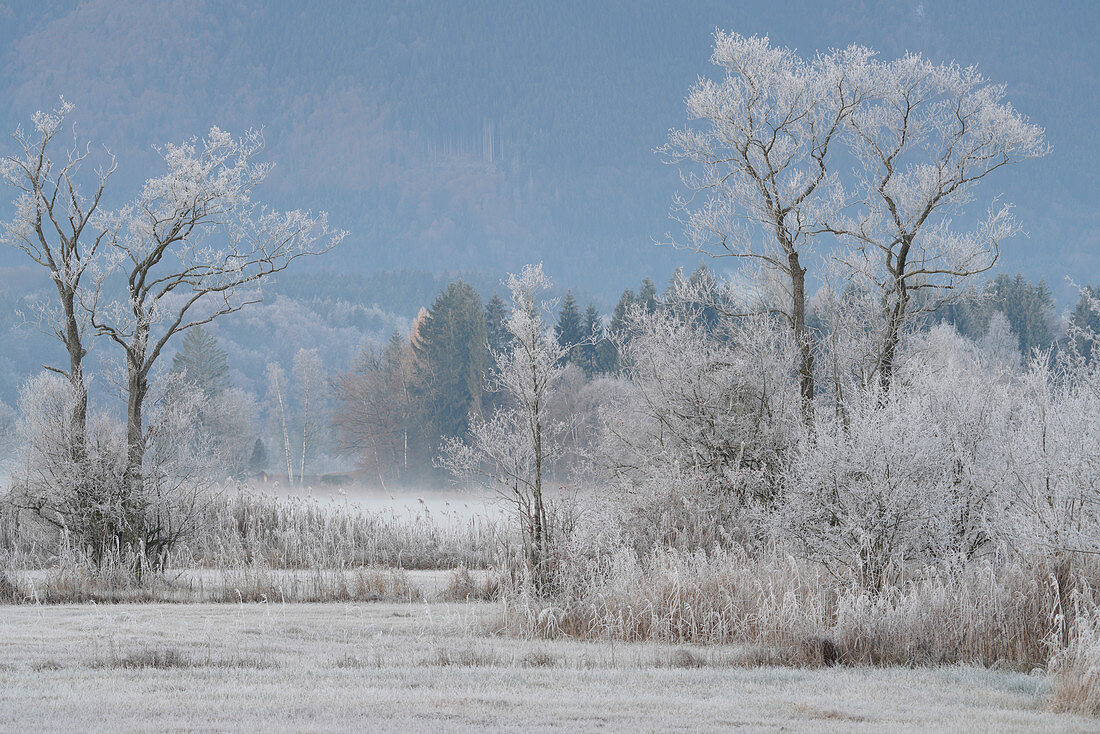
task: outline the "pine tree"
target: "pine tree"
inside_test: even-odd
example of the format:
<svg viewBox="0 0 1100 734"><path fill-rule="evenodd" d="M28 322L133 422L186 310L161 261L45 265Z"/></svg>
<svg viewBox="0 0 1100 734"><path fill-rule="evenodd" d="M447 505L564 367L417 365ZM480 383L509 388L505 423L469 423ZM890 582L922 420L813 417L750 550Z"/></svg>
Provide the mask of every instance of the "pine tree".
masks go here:
<svg viewBox="0 0 1100 734"><path fill-rule="evenodd" d="M1032 284L1019 274L1013 277L1002 273L990 286L994 309L1003 311L1020 342L1020 349L1024 356L1028 357L1034 348L1047 349L1054 343L1054 301L1050 290L1042 279L1038 284Z"/></svg>
<svg viewBox="0 0 1100 734"><path fill-rule="evenodd" d="M643 280L637 296L636 302L645 312L652 313L658 309L659 303L657 296L657 291L655 283L648 277Z"/></svg>
<svg viewBox="0 0 1100 734"><path fill-rule="evenodd" d="M265 444L261 438L257 438L254 444L248 465L249 472L255 476L266 469L268 460Z"/></svg>
<svg viewBox="0 0 1100 734"><path fill-rule="evenodd" d="M1071 334L1074 334L1074 343L1081 354L1086 360L1091 360L1093 356L1093 341L1087 338L1082 338L1082 334L1100 334L1100 313L1090 303L1090 299L1094 303L1100 300L1100 286L1090 286L1085 289L1076 305L1070 320Z"/></svg>
<svg viewBox="0 0 1100 734"><path fill-rule="evenodd" d="M186 383L200 389L210 398L229 387L227 353L218 347L216 338L199 325L186 331L182 339L180 350L174 355L170 373L180 374Z"/></svg>
<svg viewBox="0 0 1100 734"><path fill-rule="evenodd" d="M630 309L636 304L635 293L630 289L625 289L613 311L607 334L609 338L605 338L598 349L598 357L599 371L609 373L618 371L622 366L619 351L612 338L623 339L627 338L627 320Z"/></svg>

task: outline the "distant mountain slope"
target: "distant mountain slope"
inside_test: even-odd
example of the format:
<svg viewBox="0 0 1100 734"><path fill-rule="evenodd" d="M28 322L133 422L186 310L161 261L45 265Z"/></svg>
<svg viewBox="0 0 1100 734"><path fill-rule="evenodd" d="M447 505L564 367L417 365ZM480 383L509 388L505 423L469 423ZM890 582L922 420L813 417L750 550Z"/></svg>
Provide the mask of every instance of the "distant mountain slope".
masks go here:
<svg viewBox="0 0 1100 734"><path fill-rule="evenodd" d="M1046 277L1065 299L1062 277L1100 282L1100 232L1098 156L1097 11L1091 3L1000 2L992 13L987 3L845 2L740 3L696 2L517 3L494 0L448 3L401 0L361 2L148 2L137 0L25 3L0 1L0 39L7 50L0 68L0 123L9 130L62 93L78 105L79 131L107 144L122 159L116 202L156 163L151 144L201 133L214 122L233 131L262 123L276 170L264 196L277 205L325 208L353 235L325 264L370 273L401 268L498 272L540 259L557 278L607 297L646 274L661 277L687 256L651 243L671 228L666 212L678 178L651 153L669 128L684 123L682 99L698 74L709 74L709 36L715 26L770 36L805 52L852 42L867 43L892 56L910 49L981 66L988 76L1008 83L1014 104L1047 128L1055 154L1013 169L991 183L988 192L1014 200L1030 235L1005 245L1003 268ZM1 252L0 266L19 264L13 253Z"/></svg>

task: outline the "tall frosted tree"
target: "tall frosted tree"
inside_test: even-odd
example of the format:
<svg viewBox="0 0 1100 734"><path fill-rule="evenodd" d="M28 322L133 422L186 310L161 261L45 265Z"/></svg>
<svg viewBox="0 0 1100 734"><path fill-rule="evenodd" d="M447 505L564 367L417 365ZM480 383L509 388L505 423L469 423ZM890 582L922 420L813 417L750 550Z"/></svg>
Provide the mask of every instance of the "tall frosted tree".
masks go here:
<svg viewBox="0 0 1100 734"><path fill-rule="evenodd" d="M75 107L62 99L58 107L50 112L37 111L32 117L33 130L29 133L20 128L14 133L15 152L0 158L0 178L15 194L14 217L0 224L0 241L20 251L37 266L45 270L57 295L42 306L43 328L57 338L66 349L68 365L64 368L46 367L68 379L72 390L73 404L70 408L68 450L73 460L79 463L85 458L87 412L87 394L82 363L87 353L87 317L81 307L89 267L96 259L108 231L101 215L101 198L117 165L113 157L107 156L93 175L85 179L81 169L92 165L90 143L71 142L69 149L57 138ZM89 184L87 190L81 188L82 181Z"/></svg>
<svg viewBox="0 0 1100 734"><path fill-rule="evenodd" d="M476 416L471 420L468 435L449 439L444 445L441 464L455 475L475 478L500 493L513 504L519 518L530 573L537 589L546 590L552 569L549 555L552 527L543 488L544 474L560 449L563 426L553 424L548 420L547 409L551 392L563 372L562 361L565 351L550 335L544 316L548 306L543 299L552 284L539 265L528 265L518 274L509 275L507 283L512 295L512 308L506 325L513 338L510 351L496 355L495 388L509 396L510 407L497 411L489 420Z"/></svg>
<svg viewBox="0 0 1100 734"><path fill-rule="evenodd" d="M832 230L853 248L848 260L857 278L877 291L882 302L882 337L877 358L878 377L884 392L890 387L899 340L914 311L935 308L938 303L961 292L976 275L990 270L997 261L1000 242L1021 230L1009 204L992 200L985 214L969 229L958 226L959 217L974 200L979 184L993 173L1012 164L1048 153L1043 129L1029 122L1005 98L1005 85L992 84L973 67L934 63L917 54L908 54L901 59L867 65L874 82L874 99L848 115L844 122L858 167L855 212L838 218Z"/></svg>
<svg viewBox="0 0 1100 734"><path fill-rule="evenodd" d="M110 215L109 255L96 273L94 292L82 302L97 333L121 348L127 373L127 455L124 481L136 495L143 491L146 442L144 410L152 369L177 335L261 301L260 284L301 257L323 253L336 246L346 233L329 229L325 214L315 217L307 211L275 211L252 202L253 191L265 180L273 165L257 161L264 145L261 133L252 130L237 138L214 126L206 136L157 148L165 169L164 174L146 180L135 201Z"/></svg>
<svg viewBox="0 0 1100 734"><path fill-rule="evenodd" d="M806 322L806 256L827 220L845 204L837 175L830 170L848 119L870 94L867 70L872 53L856 45L806 60L787 48L773 46L766 37L750 37L716 31L711 61L721 70L719 80L700 79L687 95L687 113L696 125L673 131L660 151L670 163L682 165L682 181L689 194L674 200L674 216L683 224L690 247L712 256L740 258L761 268L763 282L778 281L784 284L783 302L772 308L788 319L798 351L796 369L800 385L803 418L812 419L814 388L814 343Z"/></svg>

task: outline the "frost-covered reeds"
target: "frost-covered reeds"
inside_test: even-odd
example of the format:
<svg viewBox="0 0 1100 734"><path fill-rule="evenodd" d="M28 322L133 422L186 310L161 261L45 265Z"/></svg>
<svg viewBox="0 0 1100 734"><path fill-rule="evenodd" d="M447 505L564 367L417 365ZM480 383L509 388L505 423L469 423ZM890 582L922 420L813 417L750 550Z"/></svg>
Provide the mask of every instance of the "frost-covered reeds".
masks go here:
<svg viewBox="0 0 1100 734"><path fill-rule="evenodd" d="M1058 646L1067 615L1061 608L1058 579L1041 566L1029 567L1021 563L974 562L958 568L917 569L877 591L869 589L856 578L845 579L828 574L819 566L788 557L769 556L754 558L736 549L706 553L658 549L644 555L622 548L604 557L561 564L556 579L558 594L538 599L520 586L506 595L501 628L513 634L554 638L745 645L747 663L800 664L938 665L960 663L1028 669L1044 665ZM1091 638L1093 647L1075 654L1073 669L1090 654L1093 667L1100 663L1099 635L1078 617L1073 646ZM1078 592L1078 604L1094 610L1095 598Z"/></svg>
<svg viewBox="0 0 1100 734"><path fill-rule="evenodd" d="M69 534L55 532L24 513L0 513L0 602L158 601L408 601L420 598L420 591L412 587L402 572L415 569L486 569L500 565L514 546L506 523L489 514L432 513L428 508L371 510L352 502L324 501L311 498L282 498L246 491L231 491L210 500L197 530L168 556L151 560L139 549L121 545L95 549L85 548ZM475 588L467 577L456 586Z"/></svg>

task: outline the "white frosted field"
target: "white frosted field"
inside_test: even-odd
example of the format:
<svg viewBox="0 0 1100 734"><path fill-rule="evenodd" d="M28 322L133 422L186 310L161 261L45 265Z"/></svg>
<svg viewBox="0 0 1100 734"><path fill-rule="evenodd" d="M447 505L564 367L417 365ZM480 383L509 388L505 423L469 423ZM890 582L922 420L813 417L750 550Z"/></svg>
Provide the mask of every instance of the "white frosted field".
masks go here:
<svg viewBox="0 0 1100 734"><path fill-rule="evenodd" d="M498 608L485 603L380 604L113 605L0 607L0 710L4 730L197 731L223 730L304 731L465 731L489 728L518 731L720 731L738 728L754 731L989 731L1054 732L1095 731L1095 721L1047 711L1048 680L1042 675L964 667L921 669L738 667L739 650L729 647L693 648L651 644L556 642L496 637L486 633Z"/></svg>

